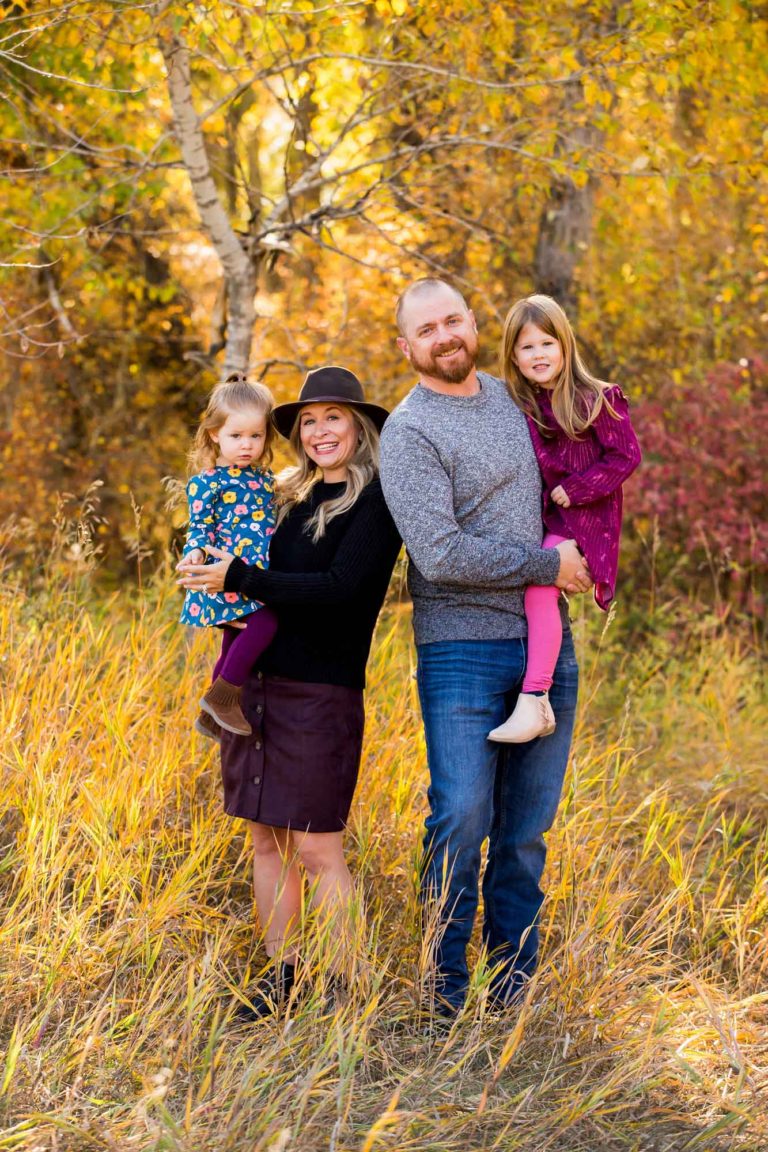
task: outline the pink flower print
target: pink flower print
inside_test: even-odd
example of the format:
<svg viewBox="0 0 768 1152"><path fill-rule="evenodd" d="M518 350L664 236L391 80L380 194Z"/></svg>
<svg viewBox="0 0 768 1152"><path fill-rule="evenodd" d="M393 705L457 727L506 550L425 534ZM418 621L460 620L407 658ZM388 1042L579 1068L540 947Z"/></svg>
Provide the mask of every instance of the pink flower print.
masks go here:
<svg viewBox="0 0 768 1152"><path fill-rule="evenodd" d="M203 508L203 502L200 500L194 500L192 506L192 511L196 513L200 512Z"/></svg>
<svg viewBox="0 0 768 1152"><path fill-rule="evenodd" d="M248 510L247 505L243 504L237 504L234 510L236 514L241 516L247 514Z"/></svg>
<svg viewBox="0 0 768 1152"><path fill-rule="evenodd" d="M252 490L257 490L259 486L258 482L256 481L249 481L248 483L248 487Z"/></svg>
<svg viewBox="0 0 768 1152"><path fill-rule="evenodd" d="M239 598L239 594L232 592L224 593L224 600L228 603L232 604L237 602Z"/></svg>
<svg viewBox="0 0 768 1152"><path fill-rule="evenodd" d="M201 609L200 605L196 603L192 603L189 607L189 612L190 616L195 617L199 616Z"/></svg>

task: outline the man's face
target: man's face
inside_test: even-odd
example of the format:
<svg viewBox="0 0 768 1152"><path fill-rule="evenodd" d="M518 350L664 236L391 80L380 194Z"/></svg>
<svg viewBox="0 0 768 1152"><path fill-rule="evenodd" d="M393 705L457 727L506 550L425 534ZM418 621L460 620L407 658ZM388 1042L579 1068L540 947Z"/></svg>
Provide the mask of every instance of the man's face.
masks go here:
<svg viewBox="0 0 768 1152"><path fill-rule="evenodd" d="M445 285L418 294L406 301L402 322L406 333L398 339L398 345L419 375L450 384L462 383L476 365L478 354L478 342L476 325L472 312L466 308L462 300Z"/></svg>

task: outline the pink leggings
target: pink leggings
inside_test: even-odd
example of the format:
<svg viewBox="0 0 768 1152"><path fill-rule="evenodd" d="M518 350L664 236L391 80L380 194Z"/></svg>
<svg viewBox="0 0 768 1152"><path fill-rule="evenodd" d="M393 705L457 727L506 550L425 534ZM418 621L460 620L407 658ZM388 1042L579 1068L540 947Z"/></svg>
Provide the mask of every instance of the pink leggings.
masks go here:
<svg viewBox="0 0 768 1152"><path fill-rule="evenodd" d="M554 671L562 641L562 625L559 607L560 591L554 585L546 586L528 586L525 592L524 603L528 627L528 652L526 669L522 688L522 692L548 691L552 684ZM547 532L541 546L545 548L552 548L567 538Z"/></svg>

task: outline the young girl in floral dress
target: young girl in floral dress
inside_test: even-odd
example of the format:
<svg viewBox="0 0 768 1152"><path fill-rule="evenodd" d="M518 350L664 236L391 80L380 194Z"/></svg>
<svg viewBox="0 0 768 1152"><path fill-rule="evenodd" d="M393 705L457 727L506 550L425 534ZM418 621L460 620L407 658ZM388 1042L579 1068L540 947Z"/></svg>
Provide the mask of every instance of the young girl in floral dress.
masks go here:
<svg viewBox="0 0 768 1152"><path fill-rule="evenodd" d="M640 449L630 421L627 401L619 387L597 379L588 372L578 353L572 328L560 304L546 295L533 295L515 303L506 317L502 341L502 371L512 397L525 414L544 483L543 520L545 534L542 547L554 547L564 539L575 539L587 560L595 585L595 601L606 611L615 593L622 514L622 485L640 463ZM548 696L562 639L559 592L554 586L529 586L525 594L525 609L528 625L528 657L522 689L511 717L488 735L491 740L510 743L524 742L554 732L555 720Z"/></svg>
<svg viewBox="0 0 768 1152"><path fill-rule="evenodd" d="M190 457L191 466L197 470L187 484L189 525L180 568L204 562L208 546L223 549L260 568L267 568L269 539L274 530L274 477L268 468L272 454L273 428L270 417L274 401L268 389L236 372L214 390L199 425ZM241 689L252 666L273 638L276 630L276 616L258 602L233 592L210 593L205 589L187 592L180 621L195 627L218 627L223 630L221 652L213 671L213 682L200 701L201 712L194 726L200 733L219 740L221 729L246 736L253 732L241 709Z"/></svg>

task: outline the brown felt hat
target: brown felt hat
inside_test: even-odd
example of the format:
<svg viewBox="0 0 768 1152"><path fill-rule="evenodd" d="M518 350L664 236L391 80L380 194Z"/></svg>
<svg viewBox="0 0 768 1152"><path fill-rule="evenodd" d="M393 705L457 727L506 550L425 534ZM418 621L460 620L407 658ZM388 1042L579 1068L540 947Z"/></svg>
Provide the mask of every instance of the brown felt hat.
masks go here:
<svg viewBox="0 0 768 1152"><path fill-rule="evenodd" d="M301 408L312 403L336 403L358 409L368 415L379 431L390 413L385 408L365 401L362 385L354 373L342 367L331 365L311 370L306 375L297 401L276 406L272 413L273 423L282 436L289 438L297 415Z"/></svg>

